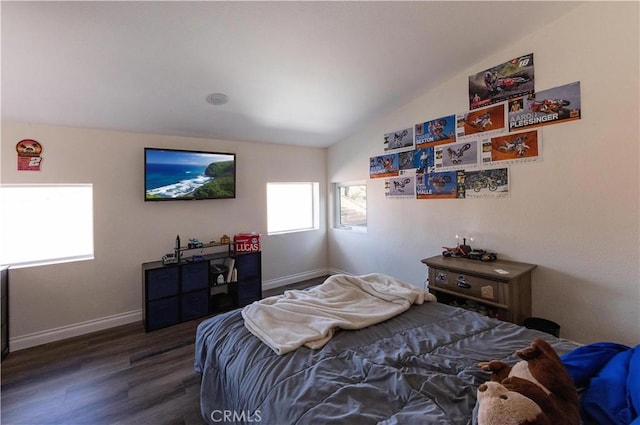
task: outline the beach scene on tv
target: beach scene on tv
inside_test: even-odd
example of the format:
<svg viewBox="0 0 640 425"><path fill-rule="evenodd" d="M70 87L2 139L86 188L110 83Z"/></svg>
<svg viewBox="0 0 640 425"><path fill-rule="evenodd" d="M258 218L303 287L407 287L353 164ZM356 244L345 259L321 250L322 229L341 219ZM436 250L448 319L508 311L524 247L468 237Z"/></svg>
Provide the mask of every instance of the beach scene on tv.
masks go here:
<svg viewBox="0 0 640 425"><path fill-rule="evenodd" d="M235 198L235 166L233 154L210 153L172 150L161 150L147 149L145 153L145 200L209 199L228 198Z"/></svg>

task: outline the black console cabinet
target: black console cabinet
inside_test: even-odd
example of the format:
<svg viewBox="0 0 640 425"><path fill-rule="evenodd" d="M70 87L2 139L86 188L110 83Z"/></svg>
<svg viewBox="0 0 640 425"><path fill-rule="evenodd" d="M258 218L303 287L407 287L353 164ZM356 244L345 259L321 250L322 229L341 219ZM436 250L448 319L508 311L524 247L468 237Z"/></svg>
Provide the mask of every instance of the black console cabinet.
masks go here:
<svg viewBox="0 0 640 425"><path fill-rule="evenodd" d="M261 252L239 254L230 250L225 252L206 255L198 261L185 261L175 264L164 265L160 262L143 263L142 267L143 289L143 316L145 331L150 331L173 325L233 308L244 306L262 298L261 259ZM237 280L233 282L227 281L228 272L221 273L216 267L228 262L233 258L237 272Z"/></svg>

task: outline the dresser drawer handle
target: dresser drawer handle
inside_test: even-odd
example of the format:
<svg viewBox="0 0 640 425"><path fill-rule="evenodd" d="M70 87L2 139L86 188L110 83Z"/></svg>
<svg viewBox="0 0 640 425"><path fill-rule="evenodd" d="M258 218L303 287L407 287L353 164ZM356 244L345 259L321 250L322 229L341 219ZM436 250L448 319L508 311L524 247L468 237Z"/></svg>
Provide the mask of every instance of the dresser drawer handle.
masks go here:
<svg viewBox="0 0 640 425"><path fill-rule="evenodd" d="M468 289L472 287L471 286L470 284L466 282L465 277L462 275L461 275L457 277L457 286L464 289Z"/></svg>
<svg viewBox="0 0 640 425"><path fill-rule="evenodd" d="M446 274L439 272L436 277L436 281L440 283L447 283L446 280Z"/></svg>

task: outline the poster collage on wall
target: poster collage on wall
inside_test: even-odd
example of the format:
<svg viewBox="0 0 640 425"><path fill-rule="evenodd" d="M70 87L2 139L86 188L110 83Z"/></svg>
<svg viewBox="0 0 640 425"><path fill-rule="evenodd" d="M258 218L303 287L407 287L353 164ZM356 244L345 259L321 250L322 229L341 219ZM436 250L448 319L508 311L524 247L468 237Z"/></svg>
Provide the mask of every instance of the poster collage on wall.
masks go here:
<svg viewBox="0 0 640 425"><path fill-rule="evenodd" d="M385 196L389 198L436 199L493 198L510 196L509 169L510 165L541 160L542 151L541 126L581 119L580 83L576 82L538 92L534 91L534 69L533 52L469 76L469 111L447 115L384 134L383 154L370 158L369 170L370 178L385 178Z"/></svg>

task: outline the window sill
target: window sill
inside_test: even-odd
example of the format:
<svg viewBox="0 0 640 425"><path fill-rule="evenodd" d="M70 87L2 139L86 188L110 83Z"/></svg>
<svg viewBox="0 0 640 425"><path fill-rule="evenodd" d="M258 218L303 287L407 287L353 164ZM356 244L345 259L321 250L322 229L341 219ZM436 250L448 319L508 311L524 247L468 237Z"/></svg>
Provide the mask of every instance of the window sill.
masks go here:
<svg viewBox="0 0 640 425"><path fill-rule="evenodd" d="M354 232L359 233L367 233L367 227L359 226L335 226L334 229L337 230Z"/></svg>

